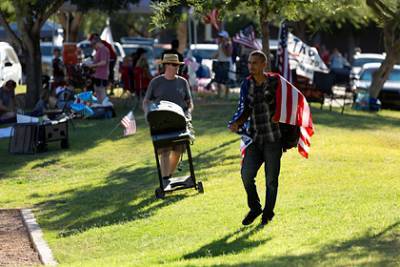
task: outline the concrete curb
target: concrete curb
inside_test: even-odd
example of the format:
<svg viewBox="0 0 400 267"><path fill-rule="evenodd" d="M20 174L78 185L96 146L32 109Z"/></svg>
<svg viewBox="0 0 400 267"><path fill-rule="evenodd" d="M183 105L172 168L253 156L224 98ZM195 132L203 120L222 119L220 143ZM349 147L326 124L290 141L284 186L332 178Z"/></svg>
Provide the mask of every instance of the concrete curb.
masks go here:
<svg viewBox="0 0 400 267"><path fill-rule="evenodd" d="M49 266L56 266L57 264L49 247L43 238L43 234L39 226L36 221L32 212L30 209L22 209L20 210L23 220L23 222L27 229L29 234L29 237L34 247L38 253L41 261L44 265Z"/></svg>

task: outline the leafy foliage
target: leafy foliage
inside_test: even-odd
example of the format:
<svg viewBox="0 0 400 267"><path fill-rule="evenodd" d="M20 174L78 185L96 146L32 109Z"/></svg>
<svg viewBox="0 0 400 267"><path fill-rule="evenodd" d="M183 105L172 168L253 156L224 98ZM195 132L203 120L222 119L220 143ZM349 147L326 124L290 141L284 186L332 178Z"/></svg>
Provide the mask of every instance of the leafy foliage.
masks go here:
<svg viewBox="0 0 400 267"><path fill-rule="evenodd" d="M294 21L302 21L315 30L326 28L334 23L340 28L346 23L350 23L357 27L364 25L373 19L371 12L367 7L364 0L340 0L336 1L320 0L304 0L300 1L292 0L283 0L265 1L257 0L243 1L233 0L205 1L195 0L182 2L174 0L160 1L153 4L155 14L152 18L152 25L158 27L164 27L172 19L179 19L179 16L175 16L175 11L178 6L193 6L196 13L201 14L205 13L213 8L218 8L220 11L220 15L227 22L234 21L238 17L244 17L254 22L259 20L253 15L261 9L259 8L267 6L268 14L268 20L276 25L283 19Z"/></svg>
<svg viewBox="0 0 400 267"><path fill-rule="evenodd" d="M71 0L71 3L77 5L79 11L95 10L99 10L103 11L107 13L111 13L118 10L126 8L129 4L135 4L139 2L139 0Z"/></svg>

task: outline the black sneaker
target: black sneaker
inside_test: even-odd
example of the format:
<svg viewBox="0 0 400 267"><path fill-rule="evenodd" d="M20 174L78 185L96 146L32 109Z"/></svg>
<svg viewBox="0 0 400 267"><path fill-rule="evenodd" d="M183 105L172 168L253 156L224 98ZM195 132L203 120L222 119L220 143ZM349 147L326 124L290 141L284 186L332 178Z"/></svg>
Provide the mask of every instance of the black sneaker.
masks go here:
<svg viewBox="0 0 400 267"><path fill-rule="evenodd" d="M244 225L249 225L254 222L254 221L262 212L261 210L257 211L253 211L251 210L246 216L243 220L242 223Z"/></svg>
<svg viewBox="0 0 400 267"><path fill-rule="evenodd" d="M273 219L274 215L264 215L263 213L261 220L261 225L265 225L268 224L269 221L272 221L272 217Z"/></svg>

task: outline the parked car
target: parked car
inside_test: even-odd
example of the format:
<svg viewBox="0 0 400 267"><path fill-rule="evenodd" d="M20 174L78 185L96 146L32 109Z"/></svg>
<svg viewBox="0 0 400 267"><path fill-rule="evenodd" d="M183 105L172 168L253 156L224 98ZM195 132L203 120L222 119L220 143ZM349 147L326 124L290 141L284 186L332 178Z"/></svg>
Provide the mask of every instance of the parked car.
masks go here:
<svg viewBox="0 0 400 267"><path fill-rule="evenodd" d="M395 65L394 68L390 74L388 79L385 83L378 97L378 99L382 102L382 106L391 107L395 106L400 108L400 65ZM355 80L353 86L357 94L364 93L368 91L372 81L373 73L377 71L381 64L379 63L368 63L363 65L361 70L359 74L359 78Z"/></svg>
<svg viewBox="0 0 400 267"><path fill-rule="evenodd" d="M50 78L52 75L52 68L53 52L55 48L61 49L59 50L62 51L62 47L58 46L57 46L51 42L41 42L40 45L41 54L42 68L42 74L44 75L48 75Z"/></svg>
<svg viewBox="0 0 400 267"><path fill-rule="evenodd" d="M0 42L0 86L2 86L6 81L10 80L14 80L17 84L21 84L22 80L22 70L20 62L16 53L13 48L9 43L5 42Z"/></svg>
<svg viewBox="0 0 400 267"><path fill-rule="evenodd" d="M202 58L202 64L206 66L210 70L212 70L212 65L218 50L218 45L216 44L191 44L190 48L193 56L196 57L198 56ZM187 56L188 50L186 50L185 53L185 57ZM212 78L214 76L213 72L212 74Z"/></svg>
<svg viewBox="0 0 400 267"><path fill-rule="evenodd" d="M355 78L359 75L363 65L367 63L380 63L385 59L385 55L383 54L369 53L360 53L354 55L353 60L351 66L350 79L354 79Z"/></svg>
<svg viewBox="0 0 400 267"><path fill-rule="evenodd" d="M154 53L154 57L156 60L160 60L163 58L161 58L164 51L172 49L171 48L171 44L167 44L157 43L153 46Z"/></svg>
<svg viewBox="0 0 400 267"><path fill-rule="evenodd" d="M93 48L89 41L87 40L83 40L77 44L77 46L82 52L83 59L84 58L88 58L92 56L93 54ZM118 56L118 60L121 60L122 62L122 59L125 55L124 51L120 43L119 42L115 42L113 43L117 56Z"/></svg>
<svg viewBox="0 0 400 267"><path fill-rule="evenodd" d="M155 39L151 38L137 37L122 37L120 40L122 44L135 44L147 46L153 46L155 43Z"/></svg>

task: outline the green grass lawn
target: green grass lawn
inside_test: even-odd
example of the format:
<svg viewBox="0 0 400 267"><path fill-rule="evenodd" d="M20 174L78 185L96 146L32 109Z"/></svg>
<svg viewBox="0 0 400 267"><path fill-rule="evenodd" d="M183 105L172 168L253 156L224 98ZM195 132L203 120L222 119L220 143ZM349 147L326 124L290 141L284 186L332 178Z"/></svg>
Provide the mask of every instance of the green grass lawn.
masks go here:
<svg viewBox="0 0 400 267"><path fill-rule="evenodd" d="M193 189L178 191L161 200L155 198L154 191L158 184L152 145L142 112L137 113L138 134L124 139L120 130L107 137L108 133L126 112L124 108L117 109L119 117L111 120L74 120L75 127L70 129L70 150L60 150L58 144L50 143L48 152L34 155L11 155L7 153L8 140L0 139L0 208L31 207L60 266L320 266L400 266L400 112L383 110L379 114L349 111L342 115L337 111L331 112L312 108L316 134L312 139L312 148L309 160L303 159L294 149L283 155L279 192L274 221L261 229L257 223L248 227L241 227L241 221L247 210L244 191L240 177L239 137L227 131L226 125L236 107L234 101L199 103L193 115L197 138L192 150L197 178L203 181L205 194L199 194ZM264 196L264 174L261 169L257 179L260 196Z"/></svg>

